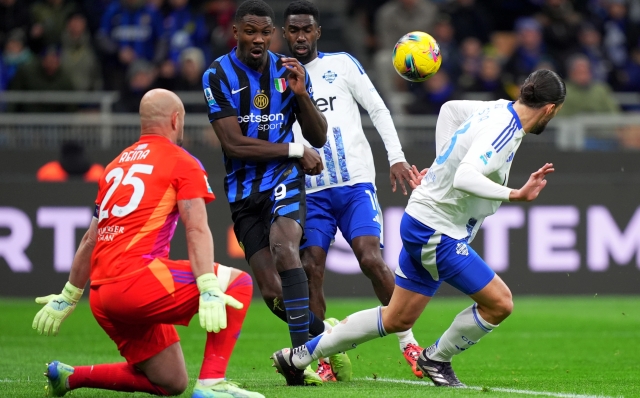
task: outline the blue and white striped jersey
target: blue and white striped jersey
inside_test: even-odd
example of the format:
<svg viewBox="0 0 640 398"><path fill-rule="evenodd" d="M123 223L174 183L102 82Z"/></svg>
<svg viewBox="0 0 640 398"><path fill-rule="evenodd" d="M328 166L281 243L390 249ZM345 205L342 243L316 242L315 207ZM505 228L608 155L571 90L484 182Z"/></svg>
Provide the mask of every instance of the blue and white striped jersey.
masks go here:
<svg viewBox="0 0 640 398"><path fill-rule="evenodd" d="M407 213L424 224L455 239L462 239L466 237L471 241L485 218L495 213L502 202L478 197L454 188L453 184L456 171L461 164L468 164L495 183L506 186L513 159L524 135L520 120L513 107L513 103L506 100L492 101L452 101L445 104L440 112L436 132L436 158L420 185L412 194L406 209Z"/></svg>
<svg viewBox="0 0 640 398"><path fill-rule="evenodd" d="M289 143L295 141L292 130L299 108L295 95L288 86L287 77L290 72L282 65L281 56L268 51L268 61L262 74L248 67L238 59L235 47L231 52L215 60L203 74L203 86L205 99L209 107L209 121L230 117L236 117L244 136L276 143ZM225 153L224 159L227 175L225 179L225 189L230 203L244 199L253 193L262 192L273 189L284 173L291 173L292 168L300 168L299 159L277 159L266 162L258 162L227 158ZM308 72L305 76L307 91L313 100L313 91Z"/></svg>

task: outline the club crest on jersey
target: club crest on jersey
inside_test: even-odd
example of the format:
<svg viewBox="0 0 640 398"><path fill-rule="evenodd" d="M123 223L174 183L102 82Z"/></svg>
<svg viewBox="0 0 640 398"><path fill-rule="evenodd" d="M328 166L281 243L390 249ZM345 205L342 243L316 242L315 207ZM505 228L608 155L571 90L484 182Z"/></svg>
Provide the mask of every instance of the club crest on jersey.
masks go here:
<svg viewBox="0 0 640 398"><path fill-rule="evenodd" d="M285 90L286 92L287 86L287 82L285 78L275 78L274 81L274 85L276 90L280 93L284 93Z"/></svg>
<svg viewBox="0 0 640 398"><path fill-rule="evenodd" d="M266 108L269 104L269 100L268 96L264 94L264 90L258 90L253 100L253 104L256 108L261 109L262 109Z"/></svg>
<svg viewBox="0 0 640 398"><path fill-rule="evenodd" d="M459 255L468 256L468 254L469 254L467 245L465 243L459 242L456 247L456 253Z"/></svg>
<svg viewBox="0 0 640 398"><path fill-rule="evenodd" d="M330 70L328 70L323 76L322 75L323 79L330 83L333 83L337 77L338 76L337 73L333 72Z"/></svg>
<svg viewBox="0 0 640 398"><path fill-rule="evenodd" d="M210 88L205 88L204 91L205 97L209 106L212 106L216 104L216 102L213 96L212 92Z"/></svg>

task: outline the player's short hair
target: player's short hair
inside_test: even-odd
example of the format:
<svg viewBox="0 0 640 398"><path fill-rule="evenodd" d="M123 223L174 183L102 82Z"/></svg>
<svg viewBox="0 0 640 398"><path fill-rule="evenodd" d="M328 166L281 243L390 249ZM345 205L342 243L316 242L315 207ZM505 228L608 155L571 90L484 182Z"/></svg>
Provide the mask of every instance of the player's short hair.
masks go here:
<svg viewBox="0 0 640 398"><path fill-rule="evenodd" d="M316 5L310 1L304 0L297 0L290 3L287 7L284 12L284 19L291 15L312 15L317 23L319 23L319 11Z"/></svg>
<svg viewBox="0 0 640 398"><path fill-rule="evenodd" d="M275 15L273 10L265 1L261 0L247 0L240 5L236 11L235 18L235 22L241 22L243 17L247 15L253 15L263 17L267 17L271 18L272 23L275 23Z"/></svg>
<svg viewBox="0 0 640 398"><path fill-rule="evenodd" d="M530 74L526 79L520 89L520 96L518 100L523 104L532 108L538 109L548 104L553 104L558 105L564 102L566 95L566 87L564 82L557 73L546 69L540 69Z"/></svg>

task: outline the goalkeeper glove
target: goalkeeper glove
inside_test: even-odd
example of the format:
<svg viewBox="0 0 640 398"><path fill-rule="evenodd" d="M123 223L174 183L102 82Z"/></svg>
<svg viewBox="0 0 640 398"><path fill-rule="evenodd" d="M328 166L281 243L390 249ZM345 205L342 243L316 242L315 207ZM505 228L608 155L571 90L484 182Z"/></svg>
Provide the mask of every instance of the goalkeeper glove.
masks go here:
<svg viewBox="0 0 640 398"><path fill-rule="evenodd" d="M67 282L61 294L53 294L43 297L39 297L35 299L36 303L41 304L46 304L36 315L32 324L32 328L37 330L39 334L50 335L57 336L62 321L68 317L75 308L77 303L81 297L84 289L80 289L76 287L69 282Z"/></svg>
<svg viewBox="0 0 640 398"><path fill-rule="evenodd" d="M200 326L208 331L216 333L227 327L226 304L236 309L242 309L244 305L231 296L224 294L220 288L218 279L214 273L207 273L200 276L196 279L199 292L200 292L199 309Z"/></svg>

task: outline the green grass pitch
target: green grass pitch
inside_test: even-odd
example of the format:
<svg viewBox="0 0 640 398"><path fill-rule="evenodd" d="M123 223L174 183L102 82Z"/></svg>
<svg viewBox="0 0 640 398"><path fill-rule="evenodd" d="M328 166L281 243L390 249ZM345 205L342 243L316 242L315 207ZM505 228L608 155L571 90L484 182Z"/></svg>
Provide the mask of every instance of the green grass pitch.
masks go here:
<svg viewBox="0 0 640 398"><path fill-rule="evenodd" d="M288 345L287 326L270 313L262 302L254 300L228 370L228 378L269 397L412 397L523 396L579 397L594 396L617 397L640 397L640 297L596 297L516 297L514 314L478 345L454 359L454 367L460 379L472 388L465 389L439 389L415 378L400 353L396 337L390 336L364 344L349 353L354 365L354 382L326 385L319 387L285 387L283 378L275 373L268 358L273 351ZM62 326L59 337L42 337L31 329L31 322L40 305L26 300L2 299L0 303L0 397L43 397L45 362L56 359L72 365L79 365L121 361L115 346L96 323L85 300ZM435 297L413 329L421 345L431 344L448 326L454 316L471 301L464 298L443 298ZM188 397L199 370L205 335L195 319L188 328L178 327L191 381L191 387L183 396ZM376 306L374 300L345 300L333 299L328 302L329 315L340 318L358 310ZM72 397L117 397L123 394L89 389L73 391ZM147 394L128 394L127 397L141 397Z"/></svg>

